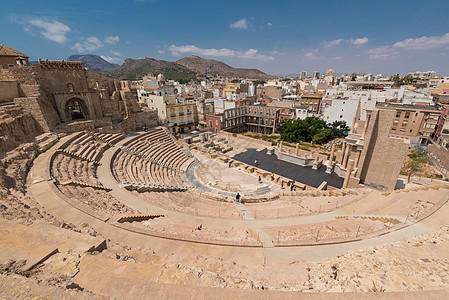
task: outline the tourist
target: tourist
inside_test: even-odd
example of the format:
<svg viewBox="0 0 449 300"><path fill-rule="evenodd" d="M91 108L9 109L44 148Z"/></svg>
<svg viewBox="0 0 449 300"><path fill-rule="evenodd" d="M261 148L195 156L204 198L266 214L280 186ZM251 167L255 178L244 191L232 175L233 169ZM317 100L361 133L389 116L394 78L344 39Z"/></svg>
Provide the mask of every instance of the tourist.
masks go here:
<svg viewBox="0 0 449 300"><path fill-rule="evenodd" d="M261 182L261 176L259 174L258 181L260 185Z"/></svg>
<svg viewBox="0 0 449 300"><path fill-rule="evenodd" d="M254 164L257 168L258 166L258 162L257 158L254 162Z"/></svg>
<svg viewBox="0 0 449 300"><path fill-rule="evenodd" d="M281 184L281 189L284 189L284 186L282 181Z"/></svg>
<svg viewBox="0 0 449 300"><path fill-rule="evenodd" d="M271 180L274 181L274 173L271 173Z"/></svg>
<svg viewBox="0 0 449 300"><path fill-rule="evenodd" d="M232 161L228 161L230 162L228 164L229 168L231 168L231 165Z"/></svg>
<svg viewBox="0 0 449 300"><path fill-rule="evenodd" d="M236 198L236 202L240 202L240 195L241 194L237 193Z"/></svg>

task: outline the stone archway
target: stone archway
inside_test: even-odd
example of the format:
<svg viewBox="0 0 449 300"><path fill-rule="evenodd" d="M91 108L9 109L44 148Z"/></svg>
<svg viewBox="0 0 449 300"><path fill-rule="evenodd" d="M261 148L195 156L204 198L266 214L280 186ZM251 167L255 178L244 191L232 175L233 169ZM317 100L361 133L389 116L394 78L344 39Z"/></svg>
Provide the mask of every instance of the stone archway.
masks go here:
<svg viewBox="0 0 449 300"><path fill-rule="evenodd" d="M84 100L77 98L73 98L68 100L65 104L64 110L67 118L67 120L75 120L86 119L89 117L88 108Z"/></svg>

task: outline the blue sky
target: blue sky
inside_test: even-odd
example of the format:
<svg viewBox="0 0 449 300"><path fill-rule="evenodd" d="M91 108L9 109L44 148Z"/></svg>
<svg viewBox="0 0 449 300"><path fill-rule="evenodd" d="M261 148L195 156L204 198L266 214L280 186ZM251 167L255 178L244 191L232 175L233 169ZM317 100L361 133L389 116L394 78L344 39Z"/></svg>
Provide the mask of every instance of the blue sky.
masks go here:
<svg viewBox="0 0 449 300"><path fill-rule="evenodd" d="M286 74L317 70L322 72L331 67L338 73L361 72L389 74L433 70L442 75L448 75L449 59L449 1L378 0L374 1L304 1L300 0L266 1L218 1L134 0L124 1L114 0L66 1L62 0L30 1L15 0L2 3L0 14L0 42L29 55L31 60L44 59L64 59L73 54L97 54L112 62L121 63L126 57L137 58L148 57L173 61L191 54L223 61L235 67L258 68L270 74Z"/></svg>

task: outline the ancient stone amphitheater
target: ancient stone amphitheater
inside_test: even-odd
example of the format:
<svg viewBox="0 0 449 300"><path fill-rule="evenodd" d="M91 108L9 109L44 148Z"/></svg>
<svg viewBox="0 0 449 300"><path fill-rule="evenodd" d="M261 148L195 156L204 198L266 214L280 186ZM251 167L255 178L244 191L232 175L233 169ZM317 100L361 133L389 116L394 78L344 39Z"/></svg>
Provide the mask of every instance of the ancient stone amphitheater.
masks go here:
<svg viewBox="0 0 449 300"><path fill-rule="evenodd" d="M448 297L449 269L448 199L449 186L441 182L386 193L367 188L318 190L310 189L291 191L281 188L282 177L252 166L229 160L232 154L250 148L265 148L259 142L235 137L218 137L231 151L224 154L209 150L200 143L188 145L172 136L164 127L153 127L146 132L114 133L84 131L67 134L43 134L6 152L2 159L0 221L0 297L11 298L151 298L160 296L186 298L298 297L298 292L309 298L324 297L324 292L332 292L335 298L367 298L394 297L404 299L423 297ZM234 202L235 192L242 192L241 202Z"/></svg>
<svg viewBox="0 0 449 300"><path fill-rule="evenodd" d="M42 60L30 67L26 55L2 45L0 49L0 57L12 65L0 68L0 298L28 299L153 298L322 298L330 295L334 298L373 299L384 298L417 299L422 297L449 298L449 203L449 187L443 180L411 185L396 191L382 192L359 184L360 180L391 183L403 162L398 158L408 150L402 141L390 141L383 124L388 124L388 116L374 112L371 123L366 121L361 134L351 131L345 151L337 152L336 172L344 173L353 152L356 159L349 165L362 165L360 178L351 178L351 170L344 175L347 188L307 184L312 169L340 184L343 178L325 174L321 165L333 167L334 152L299 158L311 166L285 174L286 164L275 173L267 167L275 158L267 158L258 165L244 159L247 154L262 156L270 149L259 140L224 133L205 139L205 135L187 141L176 139L166 128L157 126L157 112L137 104L129 82L121 82L84 68L84 63ZM281 145L275 152L281 156L298 155L300 149L283 149ZM292 182L288 175L301 175L305 182ZM366 133L384 138L378 143ZM18 57L26 62L15 67ZM367 150L361 154L359 148L365 144ZM149 131L138 131L145 124ZM241 196L240 201L234 201L238 192Z"/></svg>

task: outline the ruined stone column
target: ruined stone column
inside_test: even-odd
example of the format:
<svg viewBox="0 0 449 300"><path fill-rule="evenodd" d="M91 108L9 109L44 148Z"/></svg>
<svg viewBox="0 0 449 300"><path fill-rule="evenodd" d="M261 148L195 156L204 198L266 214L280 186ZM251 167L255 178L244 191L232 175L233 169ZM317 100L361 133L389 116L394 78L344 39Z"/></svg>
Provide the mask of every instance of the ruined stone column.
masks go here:
<svg viewBox="0 0 449 300"><path fill-rule="evenodd" d="M282 152L283 148L283 141L280 141L279 146L279 151Z"/></svg>
<svg viewBox="0 0 449 300"><path fill-rule="evenodd" d="M350 177L353 169L353 165L355 164L351 163L348 168L347 168L345 177L343 185L342 189L343 188L347 188L349 183Z"/></svg>
<svg viewBox="0 0 449 300"><path fill-rule="evenodd" d="M344 154L345 150L346 142L343 142L342 146L341 155L339 163L342 165L343 164Z"/></svg>
<svg viewBox="0 0 449 300"><path fill-rule="evenodd" d="M299 143L296 143L296 156L300 155L299 154Z"/></svg>
<svg viewBox="0 0 449 300"><path fill-rule="evenodd" d="M364 127L362 135L362 139L366 138L365 137L369 122L370 121L371 115L367 115L366 120L364 126Z"/></svg>
<svg viewBox="0 0 449 300"><path fill-rule="evenodd" d="M354 117L350 132L350 134L353 134L354 132L356 121L357 117Z"/></svg>
<svg viewBox="0 0 449 300"><path fill-rule="evenodd" d="M344 155L343 164L343 168L346 168L348 163L348 161L351 145L349 144L347 144L346 149Z"/></svg>
<svg viewBox="0 0 449 300"><path fill-rule="evenodd" d="M327 166L332 167L334 155L335 149L335 144L333 144L331 150L331 152L329 160L329 165Z"/></svg>
<svg viewBox="0 0 449 300"><path fill-rule="evenodd" d="M358 151L357 149L356 154L354 165L354 168L357 168L358 166L359 158L360 160L361 151Z"/></svg>

